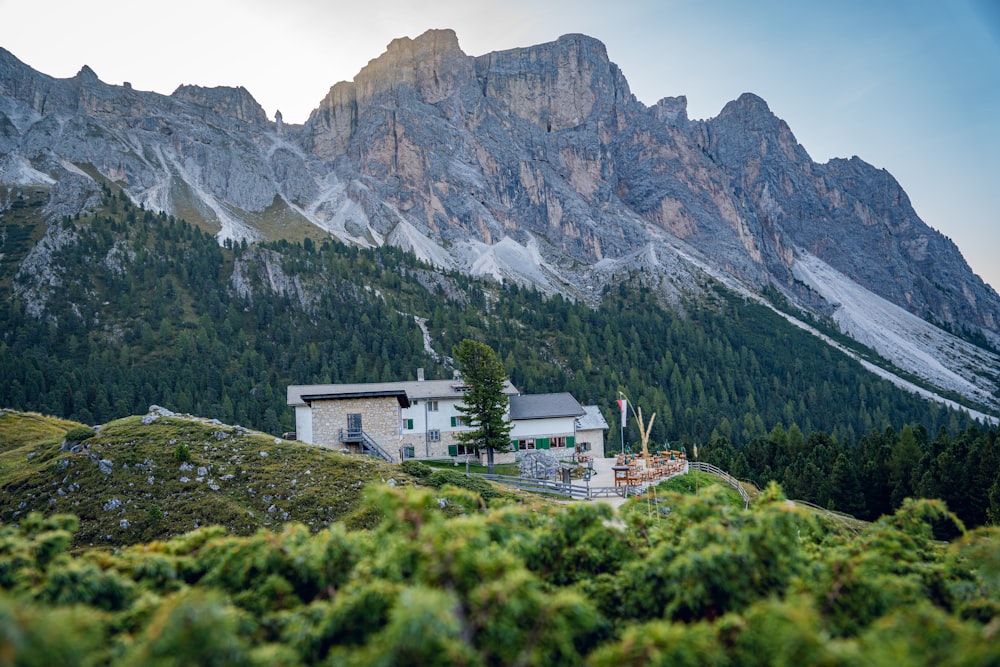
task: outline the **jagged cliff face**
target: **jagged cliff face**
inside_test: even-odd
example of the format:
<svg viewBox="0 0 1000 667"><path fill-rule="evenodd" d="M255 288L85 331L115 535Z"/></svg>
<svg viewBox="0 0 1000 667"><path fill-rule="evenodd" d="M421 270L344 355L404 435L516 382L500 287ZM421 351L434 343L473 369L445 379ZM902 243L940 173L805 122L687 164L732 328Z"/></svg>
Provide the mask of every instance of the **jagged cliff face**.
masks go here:
<svg viewBox="0 0 1000 667"><path fill-rule="evenodd" d="M302 141L312 153L349 169L349 176L377 192L376 205L365 202L365 211L378 233L390 234L401 216L422 235L452 244L470 240L492 246L508 238L526 247L533 238L541 240L556 252L591 264L609 253L616 257L635 249L636 243L622 243L623 230L609 230L604 209L616 205L613 144L624 118L641 112L619 70L607 60L603 45L584 36L569 36L547 45L473 58L462 53L452 31L433 31L416 40L397 40L350 83L336 84L305 125Z"/></svg>
<svg viewBox="0 0 1000 667"><path fill-rule="evenodd" d="M414 39L396 39L350 82L336 83L303 126L271 122L246 89L182 86L169 97L105 84L86 66L72 79L59 80L37 73L0 48L0 183L37 185L52 189L47 215L67 215L92 205L97 179L113 180L147 208L168 211L212 228L222 238L277 238L318 227L351 243L400 245L439 265L524 282L586 298L625 274L640 272L669 300L677 300L712 277L748 294L772 284L801 306L847 323L846 311L863 307L846 301L827 283L846 279L911 314L959 329L982 332L1000 343L1000 297L972 273L954 244L921 222L895 179L856 158L816 165L762 99L746 93L708 121L689 121L684 97L665 98L650 109L637 101L601 43L584 35L567 35L554 42L473 57L463 53L452 30L434 30Z"/></svg>
<svg viewBox="0 0 1000 667"><path fill-rule="evenodd" d="M702 134L708 152L724 166L738 200L756 220L768 246L776 250L777 263L768 263L771 274L783 278L782 267L792 268L796 260L795 248L809 252L871 291L916 314L948 325L971 322L997 332L996 294L968 269L958 248L948 239L925 225L915 213L905 192L888 172L876 169L859 158L835 159L824 165L813 163L784 122L773 116L762 99L746 94L706 123Z"/></svg>

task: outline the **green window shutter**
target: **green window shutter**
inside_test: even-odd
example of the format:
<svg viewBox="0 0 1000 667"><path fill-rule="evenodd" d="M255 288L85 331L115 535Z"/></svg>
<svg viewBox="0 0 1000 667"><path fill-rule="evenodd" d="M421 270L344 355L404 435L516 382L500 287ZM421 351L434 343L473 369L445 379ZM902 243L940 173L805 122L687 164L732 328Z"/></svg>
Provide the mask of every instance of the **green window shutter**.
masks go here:
<svg viewBox="0 0 1000 667"><path fill-rule="evenodd" d="M536 446L541 449L550 449L550 442L549 438L544 438L536 440Z"/></svg>
<svg viewBox="0 0 1000 667"><path fill-rule="evenodd" d="M574 447L575 445L575 436L568 436L567 439L567 447Z"/></svg>
<svg viewBox="0 0 1000 667"><path fill-rule="evenodd" d="M451 426L454 427L456 426L457 420L455 416L452 416L450 420Z"/></svg>
<svg viewBox="0 0 1000 667"><path fill-rule="evenodd" d="M511 446L513 451L518 451L519 447L519 445L518 440L512 438L511 442Z"/></svg>
<svg viewBox="0 0 1000 667"><path fill-rule="evenodd" d="M456 445L449 445L448 448L448 452L450 456L457 456L458 454L458 446Z"/></svg>
<svg viewBox="0 0 1000 667"><path fill-rule="evenodd" d="M406 422L406 429L411 430L413 430L414 426L413 419L407 419Z"/></svg>

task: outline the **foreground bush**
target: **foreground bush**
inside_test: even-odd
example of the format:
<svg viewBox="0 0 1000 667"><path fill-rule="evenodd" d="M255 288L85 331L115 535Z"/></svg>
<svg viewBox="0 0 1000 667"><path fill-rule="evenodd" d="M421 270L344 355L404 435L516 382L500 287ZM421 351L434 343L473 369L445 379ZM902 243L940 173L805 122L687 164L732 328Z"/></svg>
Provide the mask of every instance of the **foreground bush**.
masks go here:
<svg viewBox="0 0 1000 667"><path fill-rule="evenodd" d="M996 664L1000 659L1000 535L996 528L965 532L940 502L908 501L898 513L854 532L788 503L775 485L748 511L732 507L710 489L700 497L667 496L670 511L648 511L641 500L617 519L607 505L579 503L545 511L509 505L489 508L474 491L445 484L436 489L369 489L365 506L381 520L371 530L349 530L341 524L315 534L298 524L241 538L214 527L116 552L67 552L76 523L71 517L33 515L18 525L0 526L0 665L64 664L157 665L334 665L704 665L829 664L833 665ZM951 543L934 541L934 528L949 522L962 536Z"/></svg>

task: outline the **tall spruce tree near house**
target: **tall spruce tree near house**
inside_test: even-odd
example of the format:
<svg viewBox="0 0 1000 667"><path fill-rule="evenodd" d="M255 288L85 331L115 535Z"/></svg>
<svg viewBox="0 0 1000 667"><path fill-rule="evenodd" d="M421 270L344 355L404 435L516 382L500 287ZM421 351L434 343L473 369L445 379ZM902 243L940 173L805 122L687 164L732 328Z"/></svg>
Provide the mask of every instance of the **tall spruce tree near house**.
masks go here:
<svg viewBox="0 0 1000 667"><path fill-rule="evenodd" d="M511 447L509 436L512 425L504 418L508 408L508 399L504 391L506 373L503 365L491 347L481 342L465 339L453 348L453 355L460 365L463 382L467 386L462 403L457 408L466 418L471 430L457 433L457 439L464 445L487 451L488 470L492 474L494 470L494 452L507 452Z"/></svg>

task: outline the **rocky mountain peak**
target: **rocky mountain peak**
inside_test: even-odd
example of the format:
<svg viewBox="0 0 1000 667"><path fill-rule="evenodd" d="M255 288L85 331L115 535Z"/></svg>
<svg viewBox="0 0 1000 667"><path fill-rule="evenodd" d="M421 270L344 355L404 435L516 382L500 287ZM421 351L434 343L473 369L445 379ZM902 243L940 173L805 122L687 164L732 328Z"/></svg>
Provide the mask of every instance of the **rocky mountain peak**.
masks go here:
<svg viewBox="0 0 1000 667"><path fill-rule="evenodd" d="M720 113L720 117L724 116L728 113L741 113L749 115L759 115L774 116L767 103L764 99L753 93L749 92L743 92L737 99L726 104Z"/></svg>
<svg viewBox="0 0 1000 667"><path fill-rule="evenodd" d="M372 60L357 74L352 82L340 82L334 85L306 123L306 140L314 151L323 158L330 159L345 152L361 117L373 106L395 107L406 106L411 98L416 103L435 104L455 95L461 90L474 87L473 59L462 52L453 29L429 30L414 39L406 37L393 40L382 55Z"/></svg>
<svg viewBox="0 0 1000 667"><path fill-rule="evenodd" d="M605 44L597 39L581 33L569 33L561 36L557 39L555 43L564 49L577 49L581 52L586 53L590 56L602 61L610 62Z"/></svg>
<svg viewBox="0 0 1000 667"><path fill-rule="evenodd" d="M245 87L204 87L193 85L181 85L172 93L171 97L207 108L223 116L233 118L242 122L262 126L266 125L268 120L264 110Z"/></svg>
<svg viewBox="0 0 1000 667"><path fill-rule="evenodd" d="M717 116L709 122L716 129L723 129L729 134L737 134L756 140L762 137L767 138L774 138L784 132L791 133L786 124L772 112L765 100L752 93L742 93L738 99L728 102Z"/></svg>
<svg viewBox="0 0 1000 667"><path fill-rule="evenodd" d="M384 59L393 60L409 60L429 58L433 59L442 54L461 50L456 33L451 29L430 29L415 38L403 37L392 40L387 46L384 54L370 63Z"/></svg>
<svg viewBox="0 0 1000 667"><path fill-rule="evenodd" d="M433 104L455 93L457 83L469 79L472 71L470 59L460 49L457 37L453 30L443 30L429 30L414 39L406 37L393 40L382 55L368 63L354 79L358 103L363 107L381 93L393 93L400 87L412 87L422 101Z"/></svg>
<svg viewBox="0 0 1000 667"><path fill-rule="evenodd" d="M614 115L617 106L624 108L638 104L617 66L609 61L604 43L585 35L567 34L550 43L487 54L476 59L477 76L486 96L510 112L541 127L547 132L556 132L581 126L597 117Z"/></svg>
<svg viewBox="0 0 1000 667"><path fill-rule="evenodd" d="M666 97L659 100L653 108L653 112L658 120L670 125L682 125L686 124L688 120L687 111L687 97L682 95L675 97Z"/></svg>
<svg viewBox="0 0 1000 667"><path fill-rule="evenodd" d="M775 159L797 164L812 163L804 148L798 143L788 125L774 114L763 99L753 93L744 93L737 100L728 102L716 118L707 121L711 144L711 151L729 165L740 169L752 156L759 160Z"/></svg>
<svg viewBox="0 0 1000 667"><path fill-rule="evenodd" d="M92 68L87 65L84 65L75 76L76 79L82 82L89 82L87 83L99 82L99 78Z"/></svg>

